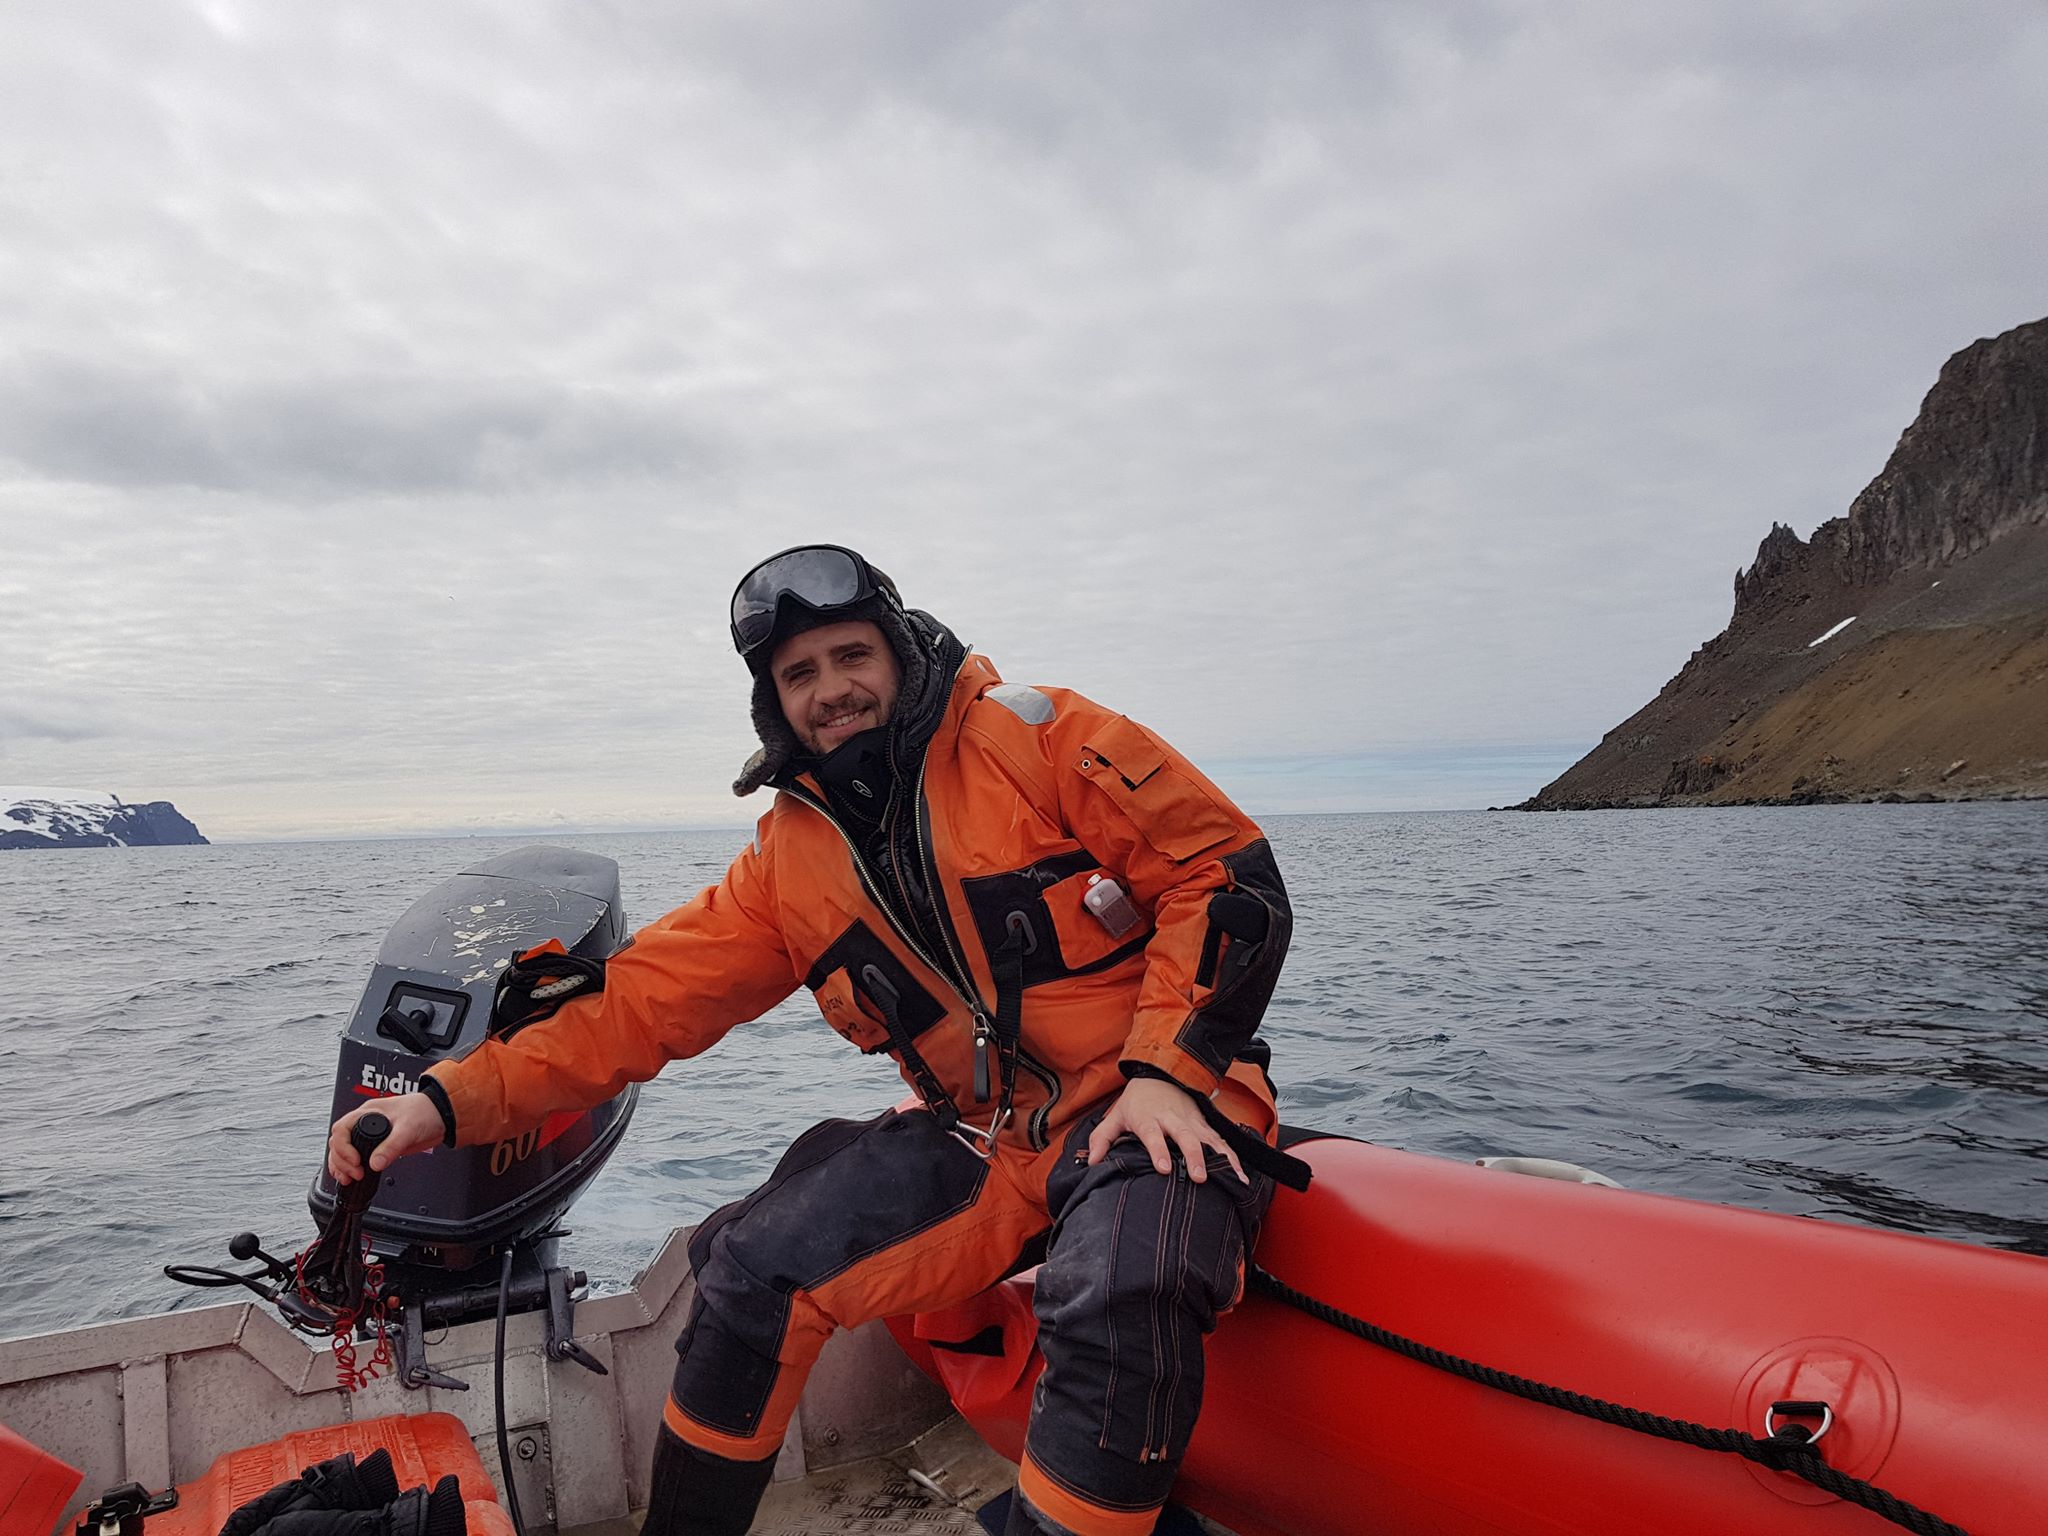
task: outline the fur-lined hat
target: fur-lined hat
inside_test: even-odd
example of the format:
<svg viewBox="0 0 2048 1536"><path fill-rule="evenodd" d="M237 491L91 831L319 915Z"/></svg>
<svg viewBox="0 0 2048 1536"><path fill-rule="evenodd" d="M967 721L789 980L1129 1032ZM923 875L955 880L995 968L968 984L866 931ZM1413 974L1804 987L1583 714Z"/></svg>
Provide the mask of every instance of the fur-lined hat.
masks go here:
<svg viewBox="0 0 2048 1536"><path fill-rule="evenodd" d="M754 678L751 718L762 746L748 761L732 788L739 797L774 781L808 753L784 715L771 673L772 656L784 641L813 628L832 623L867 621L876 624L894 654L902 673L896 715L923 713L933 680L935 654L940 648L939 637L951 635L925 614L903 609L893 583L885 573L869 564L868 569L879 590L843 607L815 611L797 604L785 604L771 638L745 657Z"/></svg>

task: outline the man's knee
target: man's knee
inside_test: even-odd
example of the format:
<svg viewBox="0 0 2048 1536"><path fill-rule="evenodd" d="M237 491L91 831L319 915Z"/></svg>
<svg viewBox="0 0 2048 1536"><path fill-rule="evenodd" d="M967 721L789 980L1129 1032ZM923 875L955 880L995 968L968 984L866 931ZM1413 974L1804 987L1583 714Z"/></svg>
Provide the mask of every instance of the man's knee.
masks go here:
<svg viewBox="0 0 2048 1536"><path fill-rule="evenodd" d="M1088 1165L1079 1157L1091 1116L1047 1191L1059 1226L1036 1292L1040 1319L1050 1333L1083 1340L1120 1318L1139 1317L1171 1327L1192 1324L1198 1335L1207 1333L1241 1295L1244 1265L1273 1194L1273 1182L1261 1174L1240 1180L1220 1154L1210 1153L1201 1183L1191 1178L1177 1149L1172 1174L1159 1175L1136 1137L1121 1138L1098 1164Z"/></svg>
<svg viewBox="0 0 2048 1536"><path fill-rule="evenodd" d="M1206 1181L1196 1184L1181 1166L1165 1177L1153 1170L1142 1147L1120 1145L1074 1180L1035 1296L1047 1371L1030 1432L1030 1454L1047 1486L1112 1509L1142 1507L1163 1500L1193 1429L1203 1389L1203 1339L1241 1292L1244 1262L1272 1189L1267 1180L1240 1181L1219 1161L1210 1164Z"/></svg>
<svg viewBox="0 0 2048 1536"><path fill-rule="evenodd" d="M679 1356L668 1413L669 1426L692 1447L724 1456L751 1457L780 1439L783 1400L792 1397L832 1325L820 1313L801 1282L817 1257L806 1252L807 1229L795 1210L835 1181L833 1165L870 1127L859 1122L827 1121L798 1138L759 1191L712 1214L692 1235L689 1247L695 1291L686 1324L675 1346Z"/></svg>
<svg viewBox="0 0 2048 1536"><path fill-rule="evenodd" d="M725 1455L750 1456L774 1431L815 1357L835 1327L853 1326L894 1309L901 1244L973 1209L987 1181L986 1165L937 1127L928 1114L891 1112L869 1122L828 1121L797 1138L760 1191L708 1217L690 1240L696 1295L682 1336L673 1400L681 1415L676 1432L693 1445Z"/></svg>

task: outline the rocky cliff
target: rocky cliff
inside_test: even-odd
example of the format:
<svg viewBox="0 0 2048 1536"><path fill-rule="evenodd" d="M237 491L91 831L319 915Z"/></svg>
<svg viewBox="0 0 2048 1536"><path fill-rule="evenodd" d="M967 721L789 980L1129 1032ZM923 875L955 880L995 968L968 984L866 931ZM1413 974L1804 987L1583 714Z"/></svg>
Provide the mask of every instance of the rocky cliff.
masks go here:
<svg viewBox="0 0 2048 1536"><path fill-rule="evenodd" d="M55 789L0 788L0 850L125 846L203 845L208 839L168 801L128 804L112 794Z"/></svg>
<svg viewBox="0 0 2048 1536"><path fill-rule="evenodd" d="M1842 516L1822 524L1808 541L1779 524L1764 538L1752 565L1736 574L1734 611L1727 629L1701 647L1662 691L1523 809L2048 795L2048 319L1973 344L1949 360L1883 469Z"/></svg>

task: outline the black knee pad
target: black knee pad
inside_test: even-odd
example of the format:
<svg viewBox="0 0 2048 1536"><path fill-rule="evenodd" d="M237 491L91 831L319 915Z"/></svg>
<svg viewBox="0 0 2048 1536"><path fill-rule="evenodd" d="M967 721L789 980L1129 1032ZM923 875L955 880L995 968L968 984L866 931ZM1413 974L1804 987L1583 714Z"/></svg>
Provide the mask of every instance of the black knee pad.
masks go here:
<svg viewBox="0 0 2048 1536"><path fill-rule="evenodd" d="M1194 1182L1176 1154L1174 1172L1160 1176L1136 1138L1123 1138L1094 1166L1069 1158L1048 1186L1060 1221L1034 1296L1047 1368L1031 1427L1031 1453L1043 1468L1085 1490L1118 1481L1137 1503L1166 1491L1157 1469L1175 1465L1183 1454L1199 1409L1203 1385L1202 1340L1237 1297L1245 1258L1272 1193L1272 1182L1260 1175L1241 1181L1220 1158L1210 1158L1204 1183ZM1081 1148L1090 1120L1083 1120L1071 1140Z"/></svg>

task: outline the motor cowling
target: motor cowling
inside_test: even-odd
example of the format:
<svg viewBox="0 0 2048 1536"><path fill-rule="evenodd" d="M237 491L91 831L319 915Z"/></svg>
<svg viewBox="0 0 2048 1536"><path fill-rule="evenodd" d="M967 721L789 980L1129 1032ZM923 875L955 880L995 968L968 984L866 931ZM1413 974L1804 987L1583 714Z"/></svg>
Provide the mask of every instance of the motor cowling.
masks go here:
<svg viewBox="0 0 2048 1536"><path fill-rule="evenodd" d="M573 850L539 844L478 863L427 892L390 929L342 1040L330 1122L376 1099L414 1090L432 1063L465 1054L485 1039L500 977L518 954L554 939L576 956L602 961L624 945L627 935L615 861ZM503 1244L548 1231L601 1168L617 1145L638 1098L633 1085L590 1111L559 1113L521 1136L484 1145L433 1149L387 1168L361 1227L380 1257L408 1269L460 1274L479 1267ZM324 1223L334 1206L335 1187L322 1166L308 1197L314 1216Z"/></svg>

